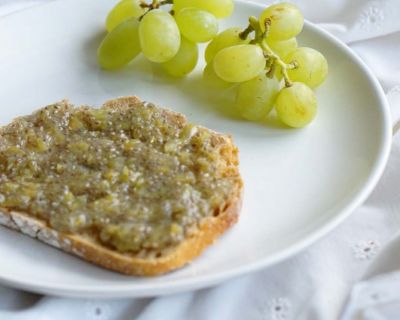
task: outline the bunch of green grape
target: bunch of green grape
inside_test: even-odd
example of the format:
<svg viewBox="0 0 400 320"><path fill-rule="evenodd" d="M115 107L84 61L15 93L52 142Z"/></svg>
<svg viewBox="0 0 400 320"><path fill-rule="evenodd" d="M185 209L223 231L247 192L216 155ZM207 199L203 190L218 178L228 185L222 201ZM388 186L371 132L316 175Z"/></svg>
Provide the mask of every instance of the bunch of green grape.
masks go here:
<svg viewBox="0 0 400 320"><path fill-rule="evenodd" d="M317 101L313 89L324 82L328 73L328 63L324 56L316 50L308 47L298 47L296 36L302 31L304 23L303 15L296 6L288 3L280 3L266 8L258 18L250 16L248 29L243 30L236 28L230 28L218 34L208 45L205 52L206 65L203 74L206 83L220 89L224 89L236 86L236 108L243 117L252 121L261 121L265 119L274 107L280 120L288 126L298 128L305 127L315 118L317 111Z"/></svg>
<svg viewBox="0 0 400 320"><path fill-rule="evenodd" d="M100 45L97 55L99 64L106 69L117 69L126 65L141 53L152 62L159 63L168 74L178 77L186 76L195 68L199 57L198 43L210 42L205 51L206 66L202 75L207 84L221 90L236 86L236 108L243 117L252 121L263 121L274 108L280 120L287 125L296 128L304 127L313 121L317 113L317 101L313 89L324 82L328 73L328 63L324 56L316 50L308 47L299 47L296 37L303 29L304 21L303 15L297 7L288 3L275 4L265 9L258 18L250 17L248 27L244 30L234 27L218 33L218 19L230 16L234 8L233 0L152 0L150 5L143 0L121 0L109 13L106 22L108 33ZM169 6L169 12L160 8L165 5Z"/></svg>
<svg viewBox="0 0 400 320"><path fill-rule="evenodd" d="M106 26L108 33L100 45L97 54L99 64L105 69L111 70L121 68L137 57L141 53L152 62L159 63L168 74L179 77L185 76L194 69L198 61L198 43L210 42L218 33L218 19L229 16L233 12L234 6L232 0L154 0L149 4L142 0L121 0L110 12L106 20ZM160 8L165 5L171 10L169 12Z"/></svg>

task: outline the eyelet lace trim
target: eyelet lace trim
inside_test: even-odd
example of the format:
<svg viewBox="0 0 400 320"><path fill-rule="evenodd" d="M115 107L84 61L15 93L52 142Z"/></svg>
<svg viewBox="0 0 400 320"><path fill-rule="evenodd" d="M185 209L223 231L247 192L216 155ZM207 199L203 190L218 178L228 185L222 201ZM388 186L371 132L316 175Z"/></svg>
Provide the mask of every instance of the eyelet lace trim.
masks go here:
<svg viewBox="0 0 400 320"><path fill-rule="evenodd" d="M373 241L371 240L369 241L360 241L354 244L352 247L353 256L358 260L369 260L373 258L377 253L379 251L380 245L377 241Z"/></svg>
<svg viewBox="0 0 400 320"><path fill-rule="evenodd" d="M103 302L99 303L88 301L85 305L85 311L86 319L93 320L107 320L111 318L111 306L108 304Z"/></svg>
<svg viewBox="0 0 400 320"><path fill-rule="evenodd" d="M270 304L270 311L272 320L286 320L291 319L291 302L286 298L278 297L280 298L275 298L271 300Z"/></svg>
<svg viewBox="0 0 400 320"><path fill-rule="evenodd" d="M356 24L360 29L372 30L381 28L384 20L385 19L385 15L384 11L378 1L373 1L362 11L360 15Z"/></svg>

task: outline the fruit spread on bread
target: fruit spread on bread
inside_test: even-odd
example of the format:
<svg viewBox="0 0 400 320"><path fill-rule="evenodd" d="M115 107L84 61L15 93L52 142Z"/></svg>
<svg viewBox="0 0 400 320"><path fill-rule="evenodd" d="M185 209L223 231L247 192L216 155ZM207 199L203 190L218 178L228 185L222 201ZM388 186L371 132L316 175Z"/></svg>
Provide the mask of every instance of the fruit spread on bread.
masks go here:
<svg viewBox="0 0 400 320"><path fill-rule="evenodd" d="M241 179L238 172L237 148L232 144L229 137L187 122L185 117L177 113L158 108L149 103L142 103L136 98L123 98L104 105L100 110L88 107L75 107L65 101L42 108L31 115L18 118L0 131L0 207L26 213L47 223L50 228L66 234L77 234L94 239L103 246L121 253L130 253L143 258L152 253L161 256L198 232L200 225L205 218L217 216L228 207L234 195L238 196L241 190Z"/></svg>

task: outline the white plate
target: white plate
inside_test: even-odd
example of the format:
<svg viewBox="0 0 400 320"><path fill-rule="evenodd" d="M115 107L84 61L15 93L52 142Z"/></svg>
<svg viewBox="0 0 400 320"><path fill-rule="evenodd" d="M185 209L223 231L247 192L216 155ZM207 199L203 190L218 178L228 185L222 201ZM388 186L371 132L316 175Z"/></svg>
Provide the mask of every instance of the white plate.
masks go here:
<svg viewBox="0 0 400 320"><path fill-rule="evenodd" d="M104 18L113 1L84 0L70 0L54 2L7 17L0 22L0 120L4 125L16 116L29 113L34 109L67 97L73 102L99 105L108 98L133 94L183 113L192 121L222 132L232 133L235 141L241 150L241 169L245 182L245 200L240 222L219 241L190 265L179 271L158 278L138 278L124 276L98 268L76 258L4 228L0 228L0 282L33 291L56 295L110 297L159 295L210 286L236 276L251 272L285 259L307 246L334 228L365 200L381 175L389 153L391 137L389 110L380 86L365 65L346 46L308 22L299 42L305 46L311 46L323 52L330 63L330 73L327 82L318 90L319 110L318 118L309 128L302 130L289 130L274 122L267 126L248 123L229 117L218 106L217 99L203 87L199 80L200 70L184 81L172 81L143 59L139 59L123 71L112 73L102 72L96 64L95 51L102 34ZM245 26L248 15L258 15L262 6L237 1L235 14L223 24Z"/></svg>

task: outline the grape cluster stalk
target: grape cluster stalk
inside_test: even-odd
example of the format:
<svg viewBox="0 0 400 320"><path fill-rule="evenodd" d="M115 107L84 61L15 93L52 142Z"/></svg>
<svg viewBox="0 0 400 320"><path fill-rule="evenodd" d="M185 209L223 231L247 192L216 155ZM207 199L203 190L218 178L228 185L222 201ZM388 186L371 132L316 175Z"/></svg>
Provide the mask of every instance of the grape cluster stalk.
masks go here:
<svg viewBox="0 0 400 320"><path fill-rule="evenodd" d="M160 64L167 74L177 77L184 77L193 71L199 60L198 43L208 43L205 52L206 67L203 72L203 78L206 84L220 90L232 88L236 91L236 102L234 107L241 116L247 120L261 122L275 109L277 115L282 122L290 127L298 128L305 127L313 121L317 113L317 99L313 90L324 82L328 74L328 64L326 58L318 51L312 48L298 46L297 36L302 31L304 23L303 15L295 5L288 3L281 3L270 6L261 12L259 17L250 17L248 27L244 29L233 27L219 32L219 19L225 18L231 15L234 9L233 0L153 0L149 3L142 0L121 0L109 13L105 23L108 33L100 45L97 55L100 66L110 70L122 68L141 53L151 62Z"/></svg>

